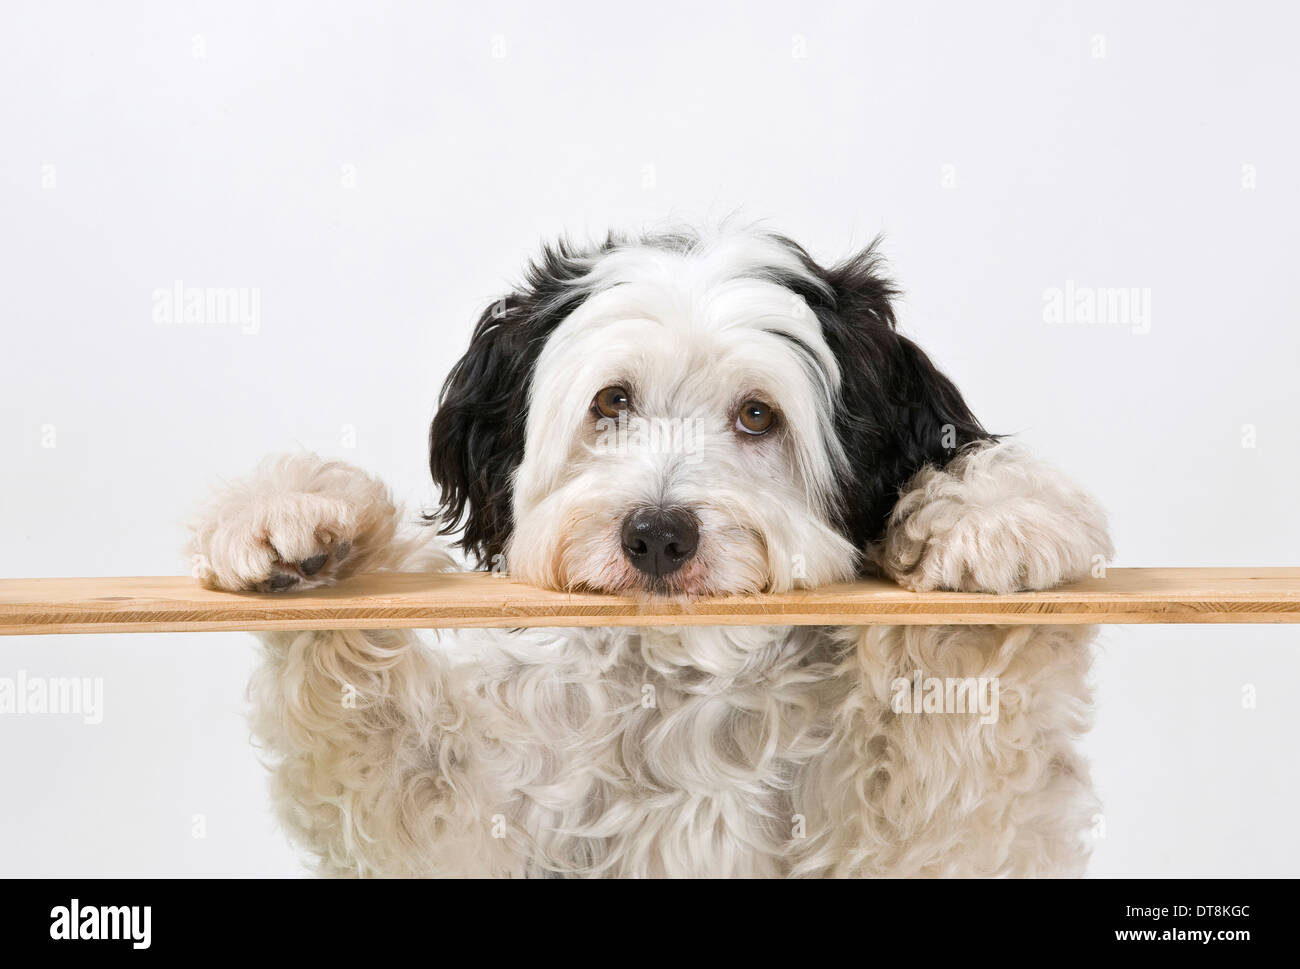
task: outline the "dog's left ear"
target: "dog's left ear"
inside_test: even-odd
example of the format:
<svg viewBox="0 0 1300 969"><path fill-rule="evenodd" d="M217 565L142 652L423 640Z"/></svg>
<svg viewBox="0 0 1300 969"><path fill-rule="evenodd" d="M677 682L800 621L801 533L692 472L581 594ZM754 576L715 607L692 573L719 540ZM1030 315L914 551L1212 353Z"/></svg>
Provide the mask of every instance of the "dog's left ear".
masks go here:
<svg viewBox="0 0 1300 969"><path fill-rule="evenodd" d="M845 534L860 550L879 538L903 486L926 464L943 466L966 444L992 438L973 415L956 387L915 343L898 333L891 301L899 292L882 272L875 241L866 250L824 273L833 299L817 307L825 338L841 369L841 395L833 424L849 465L840 482L841 517Z"/></svg>

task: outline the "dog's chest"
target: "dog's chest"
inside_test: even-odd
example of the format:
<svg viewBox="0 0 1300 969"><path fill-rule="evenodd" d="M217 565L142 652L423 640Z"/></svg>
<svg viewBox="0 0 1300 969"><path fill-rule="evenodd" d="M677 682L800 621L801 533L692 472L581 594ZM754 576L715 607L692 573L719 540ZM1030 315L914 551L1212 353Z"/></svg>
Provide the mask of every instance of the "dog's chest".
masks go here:
<svg viewBox="0 0 1300 969"><path fill-rule="evenodd" d="M706 874L778 874L798 821L794 794L802 767L817 754L827 732L817 695L830 672L825 647L809 630L706 630L689 631L601 630L524 634L499 641L495 659L483 665L477 691L491 725L485 764L511 839L529 870L539 873L645 875Z"/></svg>

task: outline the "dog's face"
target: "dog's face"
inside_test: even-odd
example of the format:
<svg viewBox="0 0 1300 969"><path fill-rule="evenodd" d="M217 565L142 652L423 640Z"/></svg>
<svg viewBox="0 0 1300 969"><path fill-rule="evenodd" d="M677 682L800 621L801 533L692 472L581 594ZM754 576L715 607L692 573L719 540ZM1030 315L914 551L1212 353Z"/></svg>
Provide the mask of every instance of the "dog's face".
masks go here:
<svg viewBox="0 0 1300 969"><path fill-rule="evenodd" d="M813 313L793 292L774 281L742 275L753 259L754 239L689 254L643 247L612 252L596 265L589 283L595 291L551 333L537 361L531 387L523 457L513 487L514 530L505 556L511 572L525 580L550 586L695 594L790 586L801 577L814 584L853 575L855 550L834 527L832 508L836 468L844 464L830 419L839 372Z"/></svg>
<svg viewBox="0 0 1300 969"><path fill-rule="evenodd" d="M953 388L911 343L894 333L889 285L878 277L870 250L834 271L822 270L795 244L773 235L743 231L702 238L690 234L609 241L588 251L552 248L532 268L525 286L485 311L467 354L449 376L431 433L431 469L442 490L446 531L463 528L462 544L487 567L504 567L522 581L556 588L680 595L777 591L854 577L900 486L926 461L942 460L983 433Z"/></svg>

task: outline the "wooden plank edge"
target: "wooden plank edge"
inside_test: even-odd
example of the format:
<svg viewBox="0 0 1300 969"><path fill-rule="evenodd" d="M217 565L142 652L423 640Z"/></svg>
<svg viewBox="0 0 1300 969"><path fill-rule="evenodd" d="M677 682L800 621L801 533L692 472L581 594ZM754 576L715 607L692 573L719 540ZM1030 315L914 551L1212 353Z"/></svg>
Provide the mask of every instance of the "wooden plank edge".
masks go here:
<svg viewBox="0 0 1300 969"><path fill-rule="evenodd" d="M612 608L608 614L592 609L533 611L526 615L510 615L491 609L388 608L380 617L371 609L252 615L238 614L216 619L187 618L178 614L150 614L138 611L25 615L6 615L0 625L0 636L93 633L199 632L332 629L446 628L561 628L577 626L785 626L808 625L850 626L865 625L1071 625L1124 624L1300 624L1300 603L1227 602L1110 604L1099 610L1096 602L1033 603L1035 608L1014 610L978 609L955 603L949 608L886 604L860 609L827 609L779 611L650 613L632 614Z"/></svg>

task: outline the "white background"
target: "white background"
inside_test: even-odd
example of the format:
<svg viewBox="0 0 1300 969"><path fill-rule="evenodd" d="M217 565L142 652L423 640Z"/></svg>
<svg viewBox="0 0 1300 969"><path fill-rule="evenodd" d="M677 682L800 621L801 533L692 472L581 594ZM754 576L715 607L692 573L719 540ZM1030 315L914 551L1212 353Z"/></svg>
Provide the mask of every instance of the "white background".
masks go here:
<svg viewBox="0 0 1300 969"><path fill-rule="evenodd" d="M989 428L1019 434L1097 493L1112 511L1120 565L1296 566L1300 329L1297 325L1297 15L1285 3L592 4L156 3L5 3L0 30L0 405L0 576L146 575L183 572L181 519L215 481L248 470L263 453L300 446L347 458L382 474L406 500L429 501L424 437L438 388L482 307L495 299L542 237L742 213L790 234L828 261L881 233L905 297L900 320L952 375ZM0 674L103 677L104 723L88 727L72 717L0 715L0 873L294 873L299 867L267 811L262 772L243 720L243 686L256 654L248 634L10 638L0 641ZM1296 683L1300 667L1298 627L1106 627L1089 752L1107 811L1094 874L1299 872ZM151 294L176 282L261 289L261 329L154 324ZM1044 291L1066 284L1150 289L1152 331L1045 324Z"/></svg>

